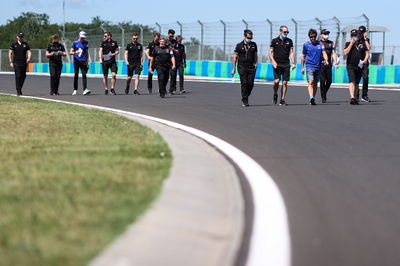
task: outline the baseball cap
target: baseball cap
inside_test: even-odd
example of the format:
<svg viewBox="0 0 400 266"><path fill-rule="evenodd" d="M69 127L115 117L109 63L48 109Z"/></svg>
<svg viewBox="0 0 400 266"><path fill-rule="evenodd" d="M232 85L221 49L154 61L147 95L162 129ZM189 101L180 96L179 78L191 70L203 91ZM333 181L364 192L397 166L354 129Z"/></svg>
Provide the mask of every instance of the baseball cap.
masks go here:
<svg viewBox="0 0 400 266"><path fill-rule="evenodd" d="M86 38L86 32L82 31L79 32L79 37Z"/></svg>
<svg viewBox="0 0 400 266"><path fill-rule="evenodd" d="M321 34L328 35L330 34L330 31L326 29L323 29L321 32Z"/></svg>
<svg viewBox="0 0 400 266"><path fill-rule="evenodd" d="M358 30L356 29L352 29L350 33L351 36L357 36L358 34Z"/></svg>
<svg viewBox="0 0 400 266"><path fill-rule="evenodd" d="M24 37L24 33L22 32L20 32L16 35L19 37Z"/></svg>
<svg viewBox="0 0 400 266"><path fill-rule="evenodd" d="M358 29L359 32L361 33L365 33L367 30L365 26L360 26Z"/></svg>

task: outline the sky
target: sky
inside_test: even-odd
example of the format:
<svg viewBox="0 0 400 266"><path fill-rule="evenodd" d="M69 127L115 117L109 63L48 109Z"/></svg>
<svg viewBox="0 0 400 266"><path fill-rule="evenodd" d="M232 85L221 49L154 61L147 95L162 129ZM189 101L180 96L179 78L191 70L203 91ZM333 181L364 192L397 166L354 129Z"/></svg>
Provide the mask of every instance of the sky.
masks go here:
<svg viewBox="0 0 400 266"><path fill-rule="evenodd" d="M310 0L296 1L288 0L284 1L252 0L241 1L211 0L193 1L187 0L183 1L179 0L169 1L162 0L142 1L116 0L66 0L66 21L81 22L90 22L92 17L97 16L115 23L126 21L148 25L154 25L155 22L164 23L174 22L178 20L183 22L208 21L236 21L244 19L251 21L265 20L267 18L273 21L286 20L292 18L299 20L307 20L317 18L330 18L334 16L340 18L355 17L365 13L370 19L371 25L388 27L390 31L387 35L387 45L400 45L400 27L398 23L398 11L400 7L400 0L374 0L354 1L344 0L324 1ZM2 11L0 15L0 24L5 24L9 20L23 12L47 13L50 17L51 22L62 23L63 19L62 4L63 0L16 0L8 1L6 5L2 5Z"/></svg>

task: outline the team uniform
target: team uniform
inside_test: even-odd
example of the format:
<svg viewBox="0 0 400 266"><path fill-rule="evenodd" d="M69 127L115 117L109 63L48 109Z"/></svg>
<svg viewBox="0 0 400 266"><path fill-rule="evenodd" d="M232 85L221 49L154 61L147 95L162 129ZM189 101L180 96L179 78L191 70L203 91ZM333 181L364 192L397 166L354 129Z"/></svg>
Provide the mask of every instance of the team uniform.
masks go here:
<svg viewBox="0 0 400 266"><path fill-rule="evenodd" d="M109 70L111 70L111 72L116 73L118 72L118 69L115 58L116 57L111 54L115 53L118 48L118 46L117 42L111 39L108 41L102 41L100 48L102 48L103 57L103 61L102 66L103 74L108 74Z"/></svg>
<svg viewBox="0 0 400 266"><path fill-rule="evenodd" d="M177 42L176 41L175 39L168 39L167 42L167 46L170 46L168 47L173 48Z"/></svg>
<svg viewBox="0 0 400 266"><path fill-rule="evenodd" d="M327 95L327 93L332 83L332 52L335 51L335 43L329 40L324 40L326 41L321 41L327 54L328 58L328 64L322 66L320 78L321 99L326 101ZM323 58L320 59L323 60Z"/></svg>
<svg viewBox="0 0 400 266"><path fill-rule="evenodd" d="M366 64L364 64L362 71L363 86L362 87L362 100L366 98L367 100L368 98L368 94L369 76L369 61L367 61ZM359 99L359 91L357 91L357 93L356 98ZM370 40L367 38L366 37L366 41L370 44Z"/></svg>
<svg viewBox="0 0 400 266"><path fill-rule="evenodd" d="M159 43L160 42L152 40L154 41L150 42L146 49L149 49L149 55L152 57L154 57L154 52L155 48L159 46ZM152 90L152 83L153 73L152 75L149 71L148 76L148 88L150 94ZM155 68L154 64L153 67L152 71L154 71L154 66ZM149 62L149 67L150 65L150 60Z"/></svg>
<svg viewBox="0 0 400 266"><path fill-rule="evenodd" d="M158 46L154 48L153 58L156 71L157 69L158 76L159 92L161 97L164 97L166 93L166 89L172 64L171 58L175 56L172 50L168 46L164 48Z"/></svg>
<svg viewBox="0 0 400 266"><path fill-rule="evenodd" d="M50 94L53 95L58 95L59 93L59 86L62 69L63 65L62 60L62 55L59 53L65 52L65 48L61 43L57 42L53 42L48 45L47 50L50 53L56 52L57 54L54 55L49 57L50 79Z"/></svg>
<svg viewBox="0 0 400 266"><path fill-rule="evenodd" d="M281 39L279 35L278 37L272 40L271 43L270 47L273 48L273 57L277 64L277 66L274 70L274 79L277 80L277 79L285 81L289 81L290 79L290 60L289 58L291 50L293 47L293 41L289 38L285 38Z"/></svg>
<svg viewBox="0 0 400 266"><path fill-rule="evenodd" d="M248 105L248 98L251 94L254 84L255 75L256 71L255 64L257 60L257 47L256 43L251 41L246 44L244 40L237 44L234 53L238 55L238 72L240 76L241 86L241 90L242 100L243 104Z"/></svg>
<svg viewBox="0 0 400 266"><path fill-rule="evenodd" d="M126 46L125 50L128 51L128 63L129 61L128 70L128 76L131 77L135 74L140 76L142 69L142 63L141 59L143 50L143 46L139 43L130 43Z"/></svg>
<svg viewBox="0 0 400 266"><path fill-rule="evenodd" d="M318 41L314 43L310 41L307 41L303 46L303 50L302 52L306 59L305 64L306 65L307 79L309 81L313 81L317 83L319 81L320 77L322 62L322 52L326 50L322 42Z"/></svg>
<svg viewBox="0 0 400 266"><path fill-rule="evenodd" d="M348 55L347 56L347 62L346 60L348 74L349 82L354 82L355 84L359 84L362 77L363 71L363 69L358 66L360 61L365 59L367 48L364 40L357 40L353 45ZM345 50L350 44L350 42L346 42L345 46Z"/></svg>
<svg viewBox="0 0 400 266"><path fill-rule="evenodd" d="M25 42L20 43L16 42L12 43L9 49L13 51L13 59L12 61L14 65L15 79L17 95L22 95L22 89L24 82L26 78L27 66L27 57L26 55L28 50L30 50L29 44Z"/></svg>
<svg viewBox="0 0 400 266"><path fill-rule="evenodd" d="M82 42L78 40L74 41L71 48L75 51L79 51L79 54L74 54L74 90L76 91L78 88L78 82L79 70L81 70L82 75L83 87L84 92L87 88L87 75L86 77L89 68L88 61L88 51L89 45L87 41L85 40Z"/></svg>
<svg viewBox="0 0 400 266"><path fill-rule="evenodd" d="M176 69L172 70L171 71L170 93L171 91L172 93L176 91L176 83L178 71L179 73L179 82L180 92L183 93L184 91L184 67L186 63L186 56L185 47L183 44L175 43L173 46L173 51L175 59L176 65Z"/></svg>

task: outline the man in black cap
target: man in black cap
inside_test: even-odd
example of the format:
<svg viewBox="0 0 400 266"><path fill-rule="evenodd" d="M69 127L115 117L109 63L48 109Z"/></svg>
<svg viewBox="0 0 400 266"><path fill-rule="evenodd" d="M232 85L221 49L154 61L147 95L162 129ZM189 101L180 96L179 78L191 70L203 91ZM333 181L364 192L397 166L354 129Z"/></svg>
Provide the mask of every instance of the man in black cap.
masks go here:
<svg viewBox="0 0 400 266"><path fill-rule="evenodd" d="M274 87L273 104L277 104L279 84L280 80L282 80L282 84L280 105L287 105L285 100L287 89L287 83L290 79L290 70L296 68L295 58L293 50L293 41L288 37L289 31L287 26L282 25L280 28L280 35L276 38L272 40L270 46L269 55L274 71ZM292 62L292 67L290 67L290 59Z"/></svg>
<svg viewBox="0 0 400 266"><path fill-rule="evenodd" d="M148 59L148 64L149 68L148 73L148 80L147 84L149 93L150 95L152 92L152 82L154 67L152 70L150 67L150 61L152 60L154 53L155 47L159 46L160 34L161 33L155 32L153 34L153 41L149 43L147 47L145 52Z"/></svg>
<svg viewBox="0 0 400 266"><path fill-rule="evenodd" d="M335 45L333 41L329 40L329 36L330 32L326 28L321 31L320 37L322 44L323 44L328 57L328 63L323 62L320 77L320 86L322 103L326 103L327 99L327 93L332 83L332 62L337 70L338 66L337 57L335 50ZM332 61L333 58L333 63Z"/></svg>
<svg viewBox="0 0 400 266"><path fill-rule="evenodd" d="M172 46L176 63L176 68L175 70L171 70L170 93L170 94L174 94L176 90L176 84L178 72L179 72L179 85L180 89L179 92L181 93L185 93L184 86L184 70L186 67L186 56L185 47L182 43L183 38L179 34L176 38L176 43Z"/></svg>
<svg viewBox="0 0 400 266"><path fill-rule="evenodd" d="M103 37L104 39L100 46L99 52L100 64L102 64L103 76L103 83L105 91L105 95L108 95L108 73L111 68L111 73L112 77L111 82L111 88L110 90L111 94L116 95L115 88L116 79L116 75L118 71L118 68L116 62L115 56L119 54L119 49L118 45L116 41L112 40L112 34L109 32L105 32Z"/></svg>
<svg viewBox="0 0 400 266"><path fill-rule="evenodd" d="M62 61L62 57L66 57L66 51L64 46L60 43L59 42L59 36L57 35L52 35L52 41L48 46L46 51L46 55L49 59L50 75L50 95L59 95L59 86L62 69L63 65Z"/></svg>
<svg viewBox="0 0 400 266"><path fill-rule="evenodd" d="M17 34L17 41L11 44L8 55L10 67L14 69L17 95L20 96L22 95L22 88L26 77L27 67L30 61L31 57L31 53L29 45L24 40L24 33L21 32Z"/></svg>
<svg viewBox="0 0 400 266"><path fill-rule="evenodd" d="M359 103L357 99L356 100L357 92L359 89L359 84L362 76L363 68L367 61L369 57L369 53L364 40L358 38L359 33L357 29L353 29L350 34L351 38L348 43L347 41L343 52L346 57L347 55L347 68L349 80L349 91L351 99L350 102L351 105L358 105Z"/></svg>
<svg viewBox="0 0 400 266"><path fill-rule="evenodd" d="M233 67L231 73L233 78L236 72L236 65L238 61L238 72L240 76L241 88L242 102L242 106L246 107L249 106L248 99L251 93L254 86L254 82L257 64L258 59L257 54L257 47L256 43L252 41L253 37L253 34L251 30L246 29L244 32L244 40L236 45L233 56L233 61L232 59Z"/></svg>
<svg viewBox="0 0 400 266"><path fill-rule="evenodd" d="M369 59L364 66L363 69L362 75L363 81L362 94L361 101L366 102L371 102L371 101L368 96L369 73ZM364 41L368 51L372 50L371 49L370 41L367 37L367 30L365 26L360 26L358 30L359 32L359 38ZM357 96L356 94L357 101L359 98L359 91L357 91Z"/></svg>

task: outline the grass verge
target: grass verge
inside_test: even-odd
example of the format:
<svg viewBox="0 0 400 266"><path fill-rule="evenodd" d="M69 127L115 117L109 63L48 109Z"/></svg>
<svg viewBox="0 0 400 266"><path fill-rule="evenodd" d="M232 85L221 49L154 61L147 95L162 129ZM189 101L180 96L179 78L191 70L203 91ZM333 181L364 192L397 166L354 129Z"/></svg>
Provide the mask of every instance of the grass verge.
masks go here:
<svg viewBox="0 0 400 266"><path fill-rule="evenodd" d="M85 265L142 213L159 193L163 180L168 174L172 160L170 151L159 135L136 123L115 114L64 104L0 95L0 265Z"/></svg>

